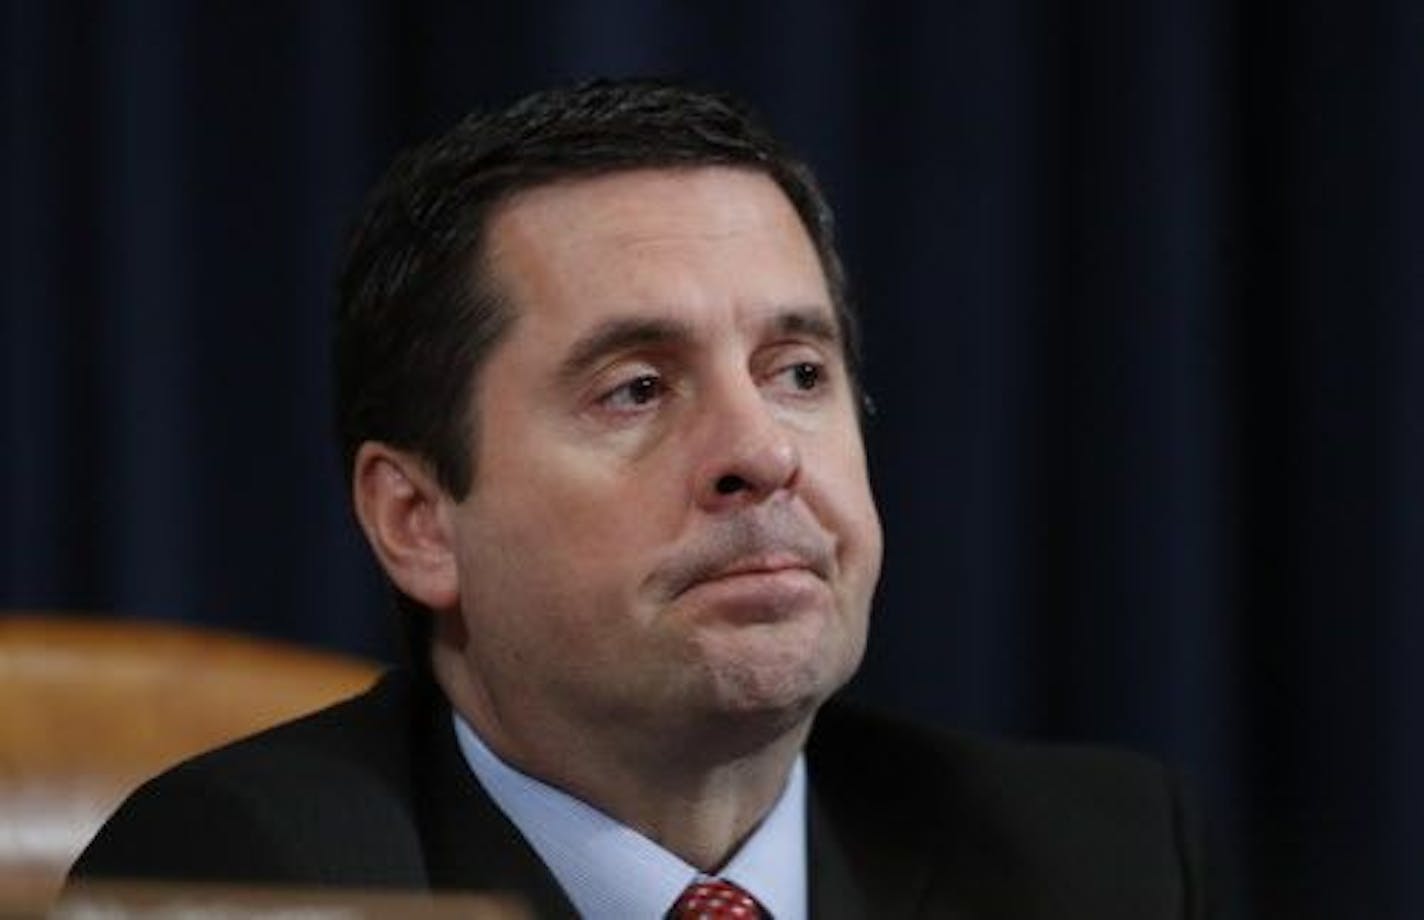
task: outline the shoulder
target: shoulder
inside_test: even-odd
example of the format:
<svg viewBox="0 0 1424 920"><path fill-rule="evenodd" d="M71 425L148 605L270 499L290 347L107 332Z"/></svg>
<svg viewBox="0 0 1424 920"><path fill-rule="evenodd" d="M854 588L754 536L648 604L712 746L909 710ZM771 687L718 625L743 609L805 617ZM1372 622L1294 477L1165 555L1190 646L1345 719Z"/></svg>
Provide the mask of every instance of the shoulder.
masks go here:
<svg viewBox="0 0 1424 920"><path fill-rule="evenodd" d="M831 819L845 835L876 838L924 861L928 878L953 881L961 890L1012 891L1015 902L1041 897L1049 903L1071 891L1102 916L1196 916L1202 909L1200 849L1194 816L1182 804L1174 776L1158 762L1136 753L1103 748L1008 741L931 728L837 703L823 709L808 747L808 769L814 790ZM1136 906L1126 912L1113 906L1124 903Z"/></svg>
<svg viewBox="0 0 1424 920"><path fill-rule="evenodd" d="M825 707L816 724L807 752L818 777L831 786L882 784L888 793L913 795L922 807L943 802L962 806L964 798L1001 810L1027 810L1039 815L1066 809L1110 816L1116 814L1135 822L1148 818L1170 820L1172 779L1160 763L1143 755L1109 748L1010 741L945 730L881 714L849 704L835 703Z"/></svg>
<svg viewBox="0 0 1424 920"><path fill-rule="evenodd" d="M1041 782L1044 772L1065 782L1093 782L1105 780L1137 779L1158 783L1164 776L1161 764L1141 754L1111 748L1008 740L949 730L878 712L852 703L832 701L819 713L808 748L812 753L879 772L889 767L898 775L923 773L942 782L950 776L959 781L986 781L994 785L1025 779ZM887 754L896 756L887 762Z"/></svg>
<svg viewBox="0 0 1424 920"><path fill-rule="evenodd" d="M368 691L348 701L196 757L154 778L135 791L106 823L77 862L70 877L116 877L269 882L340 883L353 876L368 884L410 884L420 873L419 845L410 803L409 746L416 705L408 681L389 674Z"/></svg>

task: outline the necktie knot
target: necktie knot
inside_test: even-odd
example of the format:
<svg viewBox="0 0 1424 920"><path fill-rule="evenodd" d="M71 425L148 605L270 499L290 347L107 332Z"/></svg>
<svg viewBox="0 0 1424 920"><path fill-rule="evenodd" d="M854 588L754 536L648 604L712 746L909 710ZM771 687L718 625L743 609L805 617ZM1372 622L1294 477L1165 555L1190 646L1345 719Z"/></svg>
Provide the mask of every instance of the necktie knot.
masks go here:
<svg viewBox="0 0 1424 920"><path fill-rule="evenodd" d="M756 900L740 887L721 879L706 879L696 881L687 887L667 915L668 920L767 920L767 915Z"/></svg>

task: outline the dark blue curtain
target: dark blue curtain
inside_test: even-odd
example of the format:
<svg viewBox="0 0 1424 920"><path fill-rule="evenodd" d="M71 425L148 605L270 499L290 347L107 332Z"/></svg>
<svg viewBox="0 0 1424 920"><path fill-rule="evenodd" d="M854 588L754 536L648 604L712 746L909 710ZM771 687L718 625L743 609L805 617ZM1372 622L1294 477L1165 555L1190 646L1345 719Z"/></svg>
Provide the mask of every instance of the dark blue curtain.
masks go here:
<svg viewBox="0 0 1424 920"><path fill-rule="evenodd" d="M744 94L817 166L841 215L844 245L868 333L868 383L880 410L869 433L889 552L860 696L949 726L1125 745L1163 756L1190 777L1214 818L1250 914L1285 918L1424 917L1424 732L1424 103L1424 6L1410 0L1260 4L1224 0L695 3L161 2L59 3L9 0L4 8L0 380L0 606L77 608L222 625L381 656L391 647L385 596L349 516L327 431L329 283L342 235L368 185L395 150L469 111L548 83L597 74L676 73Z"/></svg>

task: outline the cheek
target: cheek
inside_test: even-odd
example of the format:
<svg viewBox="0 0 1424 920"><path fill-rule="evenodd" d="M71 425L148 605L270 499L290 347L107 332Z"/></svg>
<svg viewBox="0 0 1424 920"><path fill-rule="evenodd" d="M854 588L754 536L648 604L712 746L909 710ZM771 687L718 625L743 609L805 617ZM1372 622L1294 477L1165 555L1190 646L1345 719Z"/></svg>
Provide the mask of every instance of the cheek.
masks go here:
<svg viewBox="0 0 1424 920"><path fill-rule="evenodd" d="M829 445L806 464L806 495L821 521L838 538L840 561L847 576L866 582L862 590L870 590L878 577L882 552L882 531L869 480L859 439L847 437L843 443Z"/></svg>
<svg viewBox="0 0 1424 920"><path fill-rule="evenodd" d="M855 429L851 428L835 436L803 448L803 464L807 474L825 494L826 500L835 507L840 515L859 522L878 522L869 480L863 445Z"/></svg>
<svg viewBox="0 0 1424 920"><path fill-rule="evenodd" d="M489 490L473 513L487 523L480 538L504 546L509 565L518 566L517 578L529 577L532 589L581 593L590 602L606 595L627 595L635 591L660 546L668 541L677 523L667 512L673 506L666 495L658 495L660 480L634 469L546 447L542 452L529 452L518 470L489 470Z"/></svg>

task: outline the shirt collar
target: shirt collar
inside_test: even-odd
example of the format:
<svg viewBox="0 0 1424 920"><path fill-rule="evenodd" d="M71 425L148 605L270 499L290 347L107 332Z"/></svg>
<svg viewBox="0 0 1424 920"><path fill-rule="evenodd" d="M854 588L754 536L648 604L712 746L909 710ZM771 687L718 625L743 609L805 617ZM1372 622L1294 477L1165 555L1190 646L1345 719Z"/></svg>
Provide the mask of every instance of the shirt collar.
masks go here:
<svg viewBox="0 0 1424 920"><path fill-rule="evenodd" d="M512 768L497 757L458 713L454 713L454 726L462 756L482 786L545 862L581 916L593 920L605 918L662 918L687 885L704 874L655 842L582 801ZM807 914L806 870L805 769L802 757L797 756L783 791L769 813L719 875L751 893L776 920L804 920Z"/></svg>

